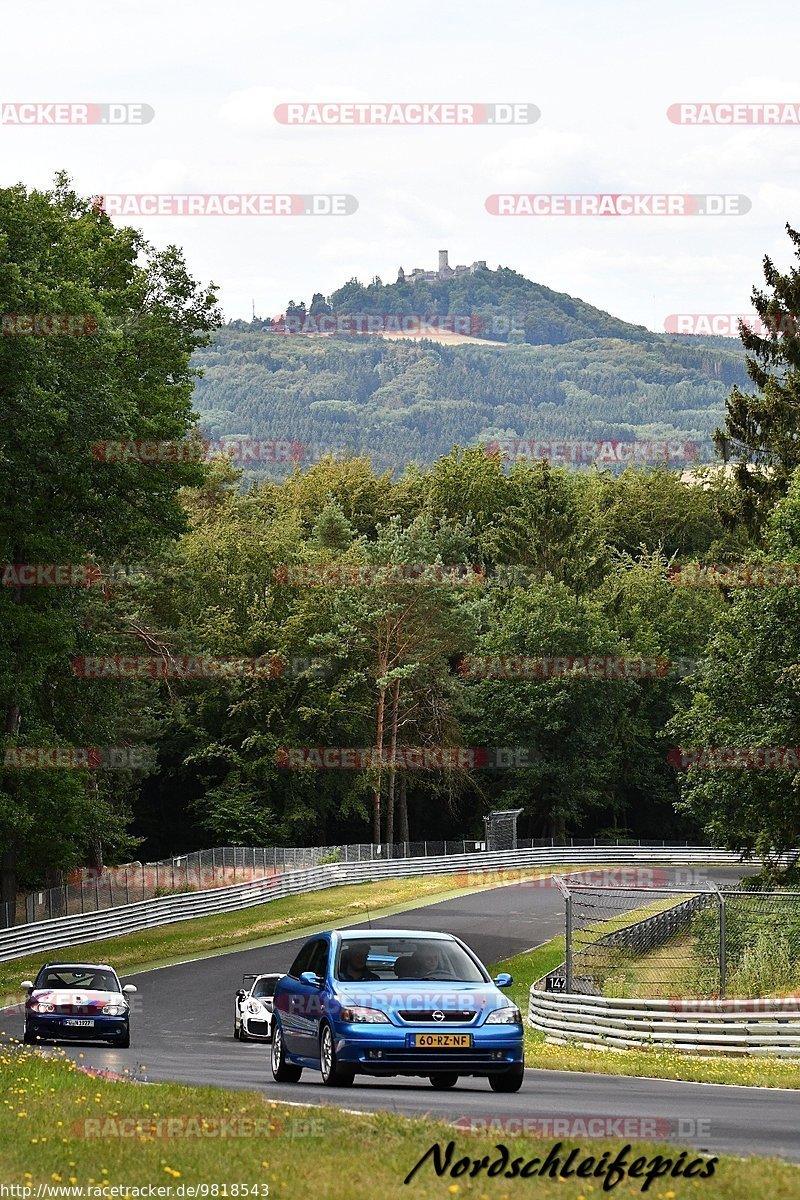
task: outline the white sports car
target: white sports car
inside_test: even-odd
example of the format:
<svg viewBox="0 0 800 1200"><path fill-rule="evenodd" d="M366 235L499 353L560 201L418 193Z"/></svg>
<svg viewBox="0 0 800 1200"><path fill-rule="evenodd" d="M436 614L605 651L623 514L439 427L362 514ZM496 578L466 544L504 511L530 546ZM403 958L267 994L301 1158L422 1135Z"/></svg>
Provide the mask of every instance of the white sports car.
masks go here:
<svg viewBox="0 0 800 1200"><path fill-rule="evenodd" d="M233 1037L238 1040L249 1040L270 1041L272 1032L273 1010L273 997L276 984L283 975L278 974L243 975L242 985L236 994Z"/></svg>

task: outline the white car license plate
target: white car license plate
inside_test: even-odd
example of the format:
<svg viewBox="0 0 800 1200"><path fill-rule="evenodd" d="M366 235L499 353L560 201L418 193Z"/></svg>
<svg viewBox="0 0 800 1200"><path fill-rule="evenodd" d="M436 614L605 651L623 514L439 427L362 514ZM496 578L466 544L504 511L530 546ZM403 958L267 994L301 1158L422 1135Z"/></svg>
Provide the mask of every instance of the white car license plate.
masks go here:
<svg viewBox="0 0 800 1200"><path fill-rule="evenodd" d="M63 1021L66 1026L81 1027L94 1027L95 1022L91 1019L70 1019L68 1018Z"/></svg>

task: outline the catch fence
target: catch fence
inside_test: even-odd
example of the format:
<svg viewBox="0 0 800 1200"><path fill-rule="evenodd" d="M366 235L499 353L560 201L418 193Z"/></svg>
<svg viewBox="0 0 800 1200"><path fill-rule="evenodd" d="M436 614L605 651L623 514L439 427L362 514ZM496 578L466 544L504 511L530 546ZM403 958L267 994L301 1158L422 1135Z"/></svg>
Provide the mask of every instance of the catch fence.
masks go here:
<svg viewBox="0 0 800 1200"><path fill-rule="evenodd" d="M682 997L709 998L777 996L800 989L800 892L725 888L706 883L693 887L601 887L561 883L565 902L566 961L541 981L544 990L610 998L670 999Z"/></svg>
<svg viewBox="0 0 800 1200"><path fill-rule="evenodd" d="M85 869L74 872L60 886L40 889L18 896L15 904L0 903L0 929L80 914L98 912L164 896L192 891L200 892L332 863L352 863L376 860L445 857L486 851L486 842L461 839L398 842L391 845L359 844L307 847L218 847L145 863L137 862L95 870ZM642 847L642 842L595 839L571 839L563 842L543 838L539 839L517 839L517 849L552 848L559 844L572 848L614 846ZM689 848L689 843L647 842L654 848Z"/></svg>

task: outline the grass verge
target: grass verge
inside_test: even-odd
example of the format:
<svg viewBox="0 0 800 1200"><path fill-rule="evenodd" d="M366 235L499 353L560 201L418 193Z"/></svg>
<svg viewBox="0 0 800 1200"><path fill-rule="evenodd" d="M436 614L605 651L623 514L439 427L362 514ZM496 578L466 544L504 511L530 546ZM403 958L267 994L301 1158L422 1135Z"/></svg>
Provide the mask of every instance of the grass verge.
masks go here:
<svg viewBox="0 0 800 1200"><path fill-rule="evenodd" d="M602 1193L602 1180L532 1178L509 1180L503 1176L435 1174L429 1158L406 1187L402 1181L434 1143L456 1142L451 1163L461 1158L498 1160L497 1143L507 1144L511 1159L546 1158L555 1141L498 1133L476 1135L434 1121L408 1119L387 1113L362 1116L333 1109L282 1105L260 1094L168 1084L140 1085L87 1077L72 1062L18 1049L0 1054L0 1134L2 1183L36 1190L37 1186L90 1188L83 1196L100 1196L103 1183L116 1189L115 1196L136 1196L135 1188L170 1187L168 1196L186 1195L188 1187L207 1184L209 1197L228 1195L252 1195L277 1197L301 1191L330 1200L373 1200L374 1196L419 1198L451 1196L505 1200L523 1194L537 1200L557 1194L563 1200L585 1200ZM700 1179L660 1178L645 1194L655 1200L747 1200L768 1195L771 1200L795 1200L800 1192L800 1168L776 1160L723 1158L715 1162L713 1177ZM563 1140L562 1160L574 1146L596 1163L605 1150L612 1160L625 1143L607 1140ZM628 1163L640 1156L651 1163L657 1153L677 1166L680 1147L638 1142L627 1150ZM646 1178L627 1179L612 1190L615 1197L641 1196ZM493 1120L493 1094L487 1088L485 1120ZM704 1170L709 1157L690 1151L681 1166L700 1156Z"/></svg>

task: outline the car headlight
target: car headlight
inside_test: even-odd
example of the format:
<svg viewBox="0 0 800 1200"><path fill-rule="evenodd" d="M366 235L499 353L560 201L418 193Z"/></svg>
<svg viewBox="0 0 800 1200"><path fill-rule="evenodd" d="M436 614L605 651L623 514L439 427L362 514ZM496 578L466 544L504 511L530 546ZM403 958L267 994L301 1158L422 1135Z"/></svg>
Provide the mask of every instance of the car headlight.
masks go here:
<svg viewBox="0 0 800 1200"><path fill-rule="evenodd" d="M522 1020L520 1011L518 1007L514 1005L510 1005L492 1011L486 1018L486 1024L521 1024Z"/></svg>
<svg viewBox="0 0 800 1200"><path fill-rule="evenodd" d="M50 1013L54 1012L54 1005L46 1002L34 1002L30 1005L33 1012L46 1013Z"/></svg>
<svg viewBox="0 0 800 1200"><path fill-rule="evenodd" d="M120 1016L125 1013L125 1006L121 1005L110 1004L103 1006L102 1011L103 1015Z"/></svg>
<svg viewBox="0 0 800 1200"><path fill-rule="evenodd" d="M382 1011L374 1008L359 1006L345 1007L341 1011L341 1020L348 1023L389 1023L389 1019Z"/></svg>

